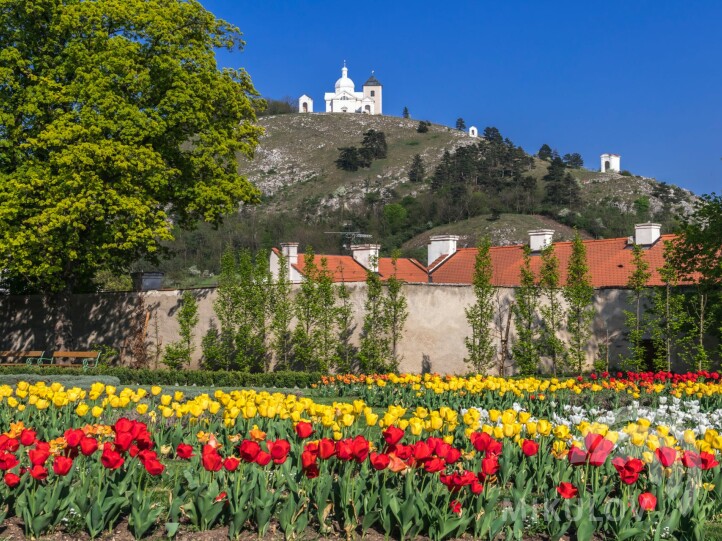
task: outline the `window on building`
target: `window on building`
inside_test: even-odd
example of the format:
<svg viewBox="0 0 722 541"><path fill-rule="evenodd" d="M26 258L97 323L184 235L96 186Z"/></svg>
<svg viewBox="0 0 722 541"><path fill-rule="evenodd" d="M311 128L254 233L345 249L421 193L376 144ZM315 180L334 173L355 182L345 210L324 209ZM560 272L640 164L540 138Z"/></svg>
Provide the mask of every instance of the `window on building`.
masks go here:
<svg viewBox="0 0 722 541"><path fill-rule="evenodd" d="M373 90L370 91L370 96L373 97L375 96L375 91Z"/></svg>

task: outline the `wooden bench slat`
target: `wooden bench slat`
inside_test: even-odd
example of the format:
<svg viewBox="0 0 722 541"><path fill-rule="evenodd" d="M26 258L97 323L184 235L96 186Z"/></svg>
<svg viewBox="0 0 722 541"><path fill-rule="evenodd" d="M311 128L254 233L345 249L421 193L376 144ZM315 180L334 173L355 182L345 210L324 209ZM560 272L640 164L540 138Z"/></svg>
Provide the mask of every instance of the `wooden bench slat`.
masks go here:
<svg viewBox="0 0 722 541"><path fill-rule="evenodd" d="M99 352L95 351L86 352L68 351L57 351L53 353L53 358L94 358L99 356Z"/></svg>
<svg viewBox="0 0 722 541"><path fill-rule="evenodd" d="M0 351L0 357L39 357L41 356L46 352L42 351Z"/></svg>

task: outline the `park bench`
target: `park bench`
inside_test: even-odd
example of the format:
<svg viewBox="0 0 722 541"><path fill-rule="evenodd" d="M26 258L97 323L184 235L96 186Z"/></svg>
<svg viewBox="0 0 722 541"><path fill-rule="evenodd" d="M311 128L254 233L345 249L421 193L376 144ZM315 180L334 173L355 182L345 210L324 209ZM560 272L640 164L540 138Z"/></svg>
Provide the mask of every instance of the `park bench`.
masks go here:
<svg viewBox="0 0 722 541"><path fill-rule="evenodd" d="M20 362L4 362L5 359L24 359L25 364L37 366L76 367L81 363L84 370L97 367L101 352L97 351L55 351L51 353L44 351L2 351L0 355L0 366L17 366Z"/></svg>

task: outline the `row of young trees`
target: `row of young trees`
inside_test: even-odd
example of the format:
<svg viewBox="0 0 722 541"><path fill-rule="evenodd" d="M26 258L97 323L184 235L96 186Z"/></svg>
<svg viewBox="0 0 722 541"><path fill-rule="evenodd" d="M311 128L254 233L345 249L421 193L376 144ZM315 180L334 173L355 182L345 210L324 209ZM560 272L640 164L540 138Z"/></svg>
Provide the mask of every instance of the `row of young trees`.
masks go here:
<svg viewBox="0 0 722 541"><path fill-rule="evenodd" d="M218 324L213 323L202 339L202 366L207 369L264 372L272 370L297 370L344 373L351 372L385 372L397 370L401 358L399 344L408 315L407 302L402 289L403 281L396 276L397 257L392 258L393 273L384 284L377 272L367 271L363 324L358 347L350 341L357 324L351 300L351 291L343 281L335 283L333 277L335 269L330 269L324 257L318 266L313 252L309 247L304 256L304 279L294 292L286 272L272 273L267 252L261 251L254 255L248 250L242 250L237 254L229 249L223 256L214 310ZM167 346L163 362L171 368L179 369L190 365L194 350L194 329L198 322L197 300L191 292L186 292L181 301L177 316L181 339ZM280 254L279 269L287 269L287 260Z"/></svg>
<svg viewBox="0 0 722 541"><path fill-rule="evenodd" d="M473 336L466 338L467 354L466 362L476 371L486 373L495 367L501 375L514 364L517 373L528 375L549 371L554 375L561 373L583 373L591 348L595 320L594 291L590 278L585 246L578 233L573 241L564 284L560 279L559 262L552 244L535 256L525 247L519 285L515 290L513 299L503 300L502 292L492 284L492 265L489 242L485 239L478 247L473 280L475 303L465 311ZM623 310L626 330L611 332L603 318L598 321L598 329L604 335L598 342L595 369L609 370L611 361L628 370L672 370L675 358L691 369L702 370L711 368L712 356L708 339L713 326L719 322L720 288L712 279L705 279L696 266L694 280L685 271L680 258L691 257L684 236L675 242L666 241L664 251L665 263L658 271L662 286L649 287L652 273L643 248L637 244L632 247L632 268L627 285L627 309ZM610 344L623 337L629 345L627 356L610 360ZM531 257L541 257L539 275L532 272ZM509 344L512 321L516 331L514 343Z"/></svg>
<svg viewBox="0 0 722 541"><path fill-rule="evenodd" d="M542 372L541 361L547 359L552 374L583 370L592 331L591 325L594 314L594 290L591 283L584 244L577 233L572 244L572 252L567 268L567 281L561 285L559 263L553 244L544 248L539 255L541 262L539 276L533 272L531 263L532 253L525 246L519 285L513 299L503 299L503 292L493 285L490 243L488 239L483 240L478 247L473 280L475 303L465 311L473 335L465 340L468 354L465 360L476 372L487 373L495 368L502 375L515 363L517 372L526 375ZM516 341L510 343L512 321L516 329ZM570 336L568 343L560 337L565 330Z"/></svg>

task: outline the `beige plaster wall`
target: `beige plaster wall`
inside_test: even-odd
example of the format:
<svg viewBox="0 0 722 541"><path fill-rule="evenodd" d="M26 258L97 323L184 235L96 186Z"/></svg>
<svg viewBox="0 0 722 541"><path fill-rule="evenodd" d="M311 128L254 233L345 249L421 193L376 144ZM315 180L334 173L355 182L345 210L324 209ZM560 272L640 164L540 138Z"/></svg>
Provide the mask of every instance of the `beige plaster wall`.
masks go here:
<svg viewBox="0 0 722 541"><path fill-rule="evenodd" d="M70 309L75 349L87 349L101 344L120 349L123 363L132 363L134 343L139 335L145 335L150 366L156 365L164 346L178 338L178 326L175 317L183 291L170 290L139 293L104 293L72 296ZM424 369L444 373L462 373L468 370L463 361L466 354L464 338L471 333L463 310L474 301L471 286L428 284L407 284L403 287L407 298L409 314L400 348L402 354L401 371L420 372ZM53 349L53 319L41 296L10 296L0 298L0 349ZM608 328L610 341L610 359L614 361L627 350L623 330L626 291L617 290L598 290L595 299L596 316L593 327L595 336L587 352L589 364L597 357L600 343L606 340ZM195 333L197 347L194 361L200 360L200 341L214 319L213 303L216 297L216 289L192 290L199 300L199 323ZM363 321L365 284L350 284L356 322L353 340L357 345ZM496 299L503 318L494 325L496 334L505 324L505 314L513 297L513 289L499 289Z"/></svg>

